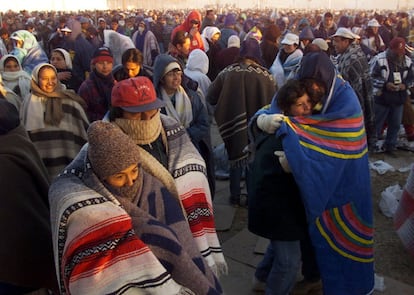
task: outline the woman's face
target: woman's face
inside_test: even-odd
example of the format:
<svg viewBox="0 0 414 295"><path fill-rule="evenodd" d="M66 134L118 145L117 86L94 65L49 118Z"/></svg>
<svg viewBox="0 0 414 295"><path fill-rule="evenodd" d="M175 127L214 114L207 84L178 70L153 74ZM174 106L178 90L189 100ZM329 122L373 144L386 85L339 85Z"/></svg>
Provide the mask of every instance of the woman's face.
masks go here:
<svg viewBox="0 0 414 295"><path fill-rule="evenodd" d="M54 91L57 85L57 76L55 72L52 68L47 67L43 67L39 72L38 79L38 84L41 90L42 90L47 93L50 93Z"/></svg>
<svg viewBox="0 0 414 295"><path fill-rule="evenodd" d="M5 62L4 67L4 71L7 72L16 72L21 70L21 69L17 61L13 58L10 58Z"/></svg>
<svg viewBox="0 0 414 295"><path fill-rule="evenodd" d="M123 170L118 173L108 176L105 180L108 184L114 187L121 188L119 187L129 186L129 187L133 185L134 181L138 178L139 173L138 164L134 164L130 166Z"/></svg>
<svg viewBox="0 0 414 295"><path fill-rule="evenodd" d="M58 69L67 69L67 66L65 60L63 56L60 52L56 51L52 52L50 62L50 63Z"/></svg>
<svg viewBox="0 0 414 295"><path fill-rule="evenodd" d="M220 38L221 34L220 36L220 33L218 33L214 34L211 38L211 42L213 43L216 43Z"/></svg>
<svg viewBox="0 0 414 295"><path fill-rule="evenodd" d="M306 92L305 94L298 98L294 104L290 106L289 113L293 116L304 116L311 115L312 113L312 102L308 94Z"/></svg>
<svg viewBox="0 0 414 295"><path fill-rule="evenodd" d="M112 62L104 61L99 61L101 62L97 62L94 66L95 68L98 73L104 76L108 76L112 72L113 64Z"/></svg>
<svg viewBox="0 0 414 295"><path fill-rule="evenodd" d="M182 76L183 72L180 70L175 69L167 73L163 78L163 86L167 94L172 94L176 91L177 91L179 87L181 84Z"/></svg>
<svg viewBox="0 0 414 295"><path fill-rule="evenodd" d="M297 47L295 44L290 45L286 44L281 45L283 46L283 50L288 54L289 54L295 51Z"/></svg>
<svg viewBox="0 0 414 295"><path fill-rule="evenodd" d="M124 66L126 73L128 73L129 78L131 78L135 77L139 74L141 67L138 63L132 62L126 62Z"/></svg>

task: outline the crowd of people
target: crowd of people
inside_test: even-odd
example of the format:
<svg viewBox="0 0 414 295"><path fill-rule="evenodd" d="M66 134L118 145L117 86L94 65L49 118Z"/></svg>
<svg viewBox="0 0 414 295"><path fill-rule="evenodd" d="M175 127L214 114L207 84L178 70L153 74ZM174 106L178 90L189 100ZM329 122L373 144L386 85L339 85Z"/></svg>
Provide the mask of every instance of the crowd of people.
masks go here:
<svg viewBox="0 0 414 295"><path fill-rule="evenodd" d="M215 227L213 202L215 193L215 162L210 130L215 123L224 143L229 165L229 204L242 206L242 179L246 179L249 230L270 240L266 254L256 271L254 288L269 295L306 294L315 290L327 294L371 294L374 284L373 223L368 158L370 152L396 156L400 127L404 126L406 142L414 141L414 77L413 18L406 12L375 12L243 11L234 9L218 16L214 9L181 11L156 11L12 12L2 13L0 33L0 142L5 155L0 177L8 195L0 223L18 229L0 249L2 269L0 273L0 294L20 294L44 288L55 294L106 294L135 289L146 294L222 294L219 277L228 270ZM16 218L8 218L14 210L32 221L21 228ZM304 280L294 285L301 263ZM42 271L34 268L41 257Z"/></svg>

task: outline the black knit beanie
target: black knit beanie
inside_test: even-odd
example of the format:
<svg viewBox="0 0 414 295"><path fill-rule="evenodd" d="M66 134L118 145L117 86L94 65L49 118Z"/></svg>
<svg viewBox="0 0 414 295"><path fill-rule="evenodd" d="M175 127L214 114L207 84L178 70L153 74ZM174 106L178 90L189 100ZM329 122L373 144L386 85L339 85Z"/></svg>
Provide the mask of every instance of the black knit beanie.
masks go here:
<svg viewBox="0 0 414 295"><path fill-rule="evenodd" d="M138 164L140 160L139 151L132 139L116 126L111 123L102 121L94 121L89 127L87 133L89 146L88 149L88 157L93 170L98 177L102 180L104 180L109 176L116 174L134 164Z"/></svg>

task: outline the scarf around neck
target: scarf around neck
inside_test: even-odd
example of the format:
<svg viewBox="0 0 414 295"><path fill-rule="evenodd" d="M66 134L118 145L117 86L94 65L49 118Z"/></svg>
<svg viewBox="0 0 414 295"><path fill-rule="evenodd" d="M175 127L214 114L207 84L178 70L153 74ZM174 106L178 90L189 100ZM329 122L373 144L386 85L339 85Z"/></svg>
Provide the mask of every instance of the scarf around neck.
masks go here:
<svg viewBox="0 0 414 295"><path fill-rule="evenodd" d="M80 104L85 110L87 108L85 101L80 97L72 90L65 89L63 85L59 83L54 91L50 93L44 92L32 79L31 84L31 88L32 94L37 95L35 96L46 98L45 103L44 110L44 122L51 125L58 126L63 118L64 115L62 107L62 99L64 98L73 100ZM42 108L36 108L39 112ZM33 102L30 100L29 104Z"/></svg>
<svg viewBox="0 0 414 295"><path fill-rule="evenodd" d="M158 111L153 117L148 120L135 120L120 118L115 118L115 123L127 134L133 139L136 144L140 145L149 144L153 142L158 138L160 134L162 129L162 125L160 119L160 112ZM166 143L166 139L164 134L163 139L164 144Z"/></svg>
<svg viewBox="0 0 414 295"><path fill-rule="evenodd" d="M111 101L111 97L112 87L114 86L114 82L115 82L112 74L105 76L99 73L98 73L95 68L90 74L89 79L91 79L94 83L96 87L97 92L98 92L100 97L104 99L107 106L109 106Z"/></svg>
<svg viewBox="0 0 414 295"><path fill-rule="evenodd" d="M188 128L193 119L192 110L192 105L190 99L184 89L180 85L174 95L175 99L175 103L174 105L169 95L168 95L163 87L161 87L161 92L162 98L166 104L165 108L167 115L171 116L181 123L185 128Z"/></svg>

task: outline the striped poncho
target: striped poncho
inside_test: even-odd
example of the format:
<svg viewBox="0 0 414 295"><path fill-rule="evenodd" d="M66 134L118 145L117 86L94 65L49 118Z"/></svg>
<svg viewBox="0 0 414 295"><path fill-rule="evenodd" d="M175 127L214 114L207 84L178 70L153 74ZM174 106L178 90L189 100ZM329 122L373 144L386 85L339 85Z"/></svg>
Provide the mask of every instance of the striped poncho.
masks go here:
<svg viewBox="0 0 414 295"><path fill-rule="evenodd" d="M300 189L308 219L310 235L314 246L321 275L325 294L368 294L373 290L374 280L373 261L373 223L370 179L366 139L362 112L356 96L349 84L337 76L333 82L324 113L308 117L288 118L276 134L282 137L284 150L293 174Z"/></svg>

